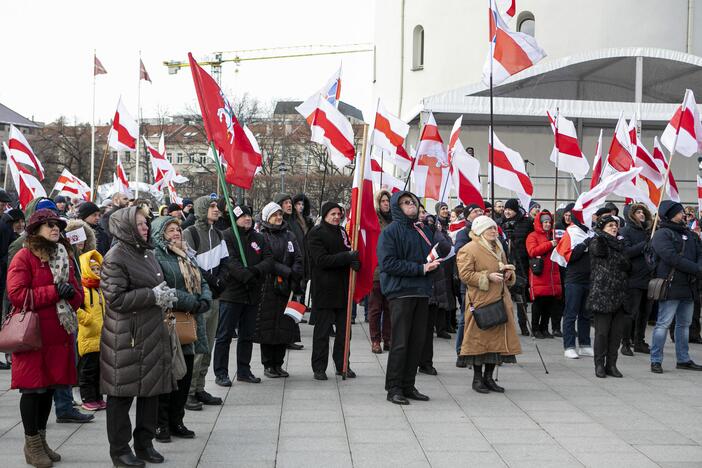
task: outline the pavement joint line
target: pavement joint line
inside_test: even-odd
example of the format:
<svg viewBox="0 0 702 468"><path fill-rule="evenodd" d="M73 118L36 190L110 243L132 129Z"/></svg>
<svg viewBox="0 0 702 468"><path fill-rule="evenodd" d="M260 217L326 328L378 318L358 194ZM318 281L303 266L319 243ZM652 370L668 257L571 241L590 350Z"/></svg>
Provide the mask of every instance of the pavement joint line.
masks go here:
<svg viewBox="0 0 702 468"><path fill-rule="evenodd" d="M214 420L208 433L199 455L196 462L196 467L200 466L201 460L208 446L211 437L219 420L219 418L223 410L230 393L234 386L228 387L224 396L222 403L218 408L217 415Z"/></svg>
<svg viewBox="0 0 702 468"><path fill-rule="evenodd" d="M284 411L285 393L285 387L287 382L287 378L283 378L281 397L280 410L279 419L277 427L277 433L275 455L274 463L274 467L277 466L278 460L278 456L280 444L281 431L283 411ZM290 359L290 350L286 350L286 359L284 364L286 365L286 370Z"/></svg>

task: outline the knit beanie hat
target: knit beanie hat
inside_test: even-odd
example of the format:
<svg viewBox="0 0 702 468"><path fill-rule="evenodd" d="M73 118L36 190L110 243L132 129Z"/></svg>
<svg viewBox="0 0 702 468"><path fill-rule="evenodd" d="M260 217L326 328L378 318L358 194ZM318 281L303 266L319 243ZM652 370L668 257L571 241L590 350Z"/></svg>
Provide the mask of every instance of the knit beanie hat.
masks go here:
<svg viewBox="0 0 702 468"><path fill-rule="evenodd" d="M520 211L519 210L519 202L516 198L512 198L512 199L507 200L504 205L505 210L506 209L510 209L516 212Z"/></svg>
<svg viewBox="0 0 702 468"><path fill-rule="evenodd" d="M492 227L498 227L494 220L490 217L482 215L474 219L471 226L471 231L475 233L476 235L480 236L483 232Z"/></svg>
<svg viewBox="0 0 702 468"><path fill-rule="evenodd" d="M608 223L613 222L617 223L618 226L619 224L619 220L618 218L608 214L607 215L601 216L598 220L596 226L597 230L602 230Z"/></svg>
<svg viewBox="0 0 702 468"><path fill-rule="evenodd" d="M81 204L78 208L78 217L82 220L84 220L91 215L95 213L100 211L100 208L96 204L92 202L86 201Z"/></svg>
<svg viewBox="0 0 702 468"><path fill-rule="evenodd" d="M268 222L271 215L278 211L282 211L282 209L280 205L274 202L271 202L264 206L262 210L262 216L261 220L266 223Z"/></svg>
<svg viewBox="0 0 702 468"><path fill-rule="evenodd" d="M328 201L327 201L322 204L321 211L321 216L324 220L326 216L332 209L337 208L343 213L343 208L338 204L334 202Z"/></svg>
<svg viewBox="0 0 702 468"><path fill-rule="evenodd" d="M238 205L233 208L233 213L235 220L237 220L241 217L245 215L253 216L253 212L251 208L251 207L246 206ZM267 222L267 218L263 220Z"/></svg>

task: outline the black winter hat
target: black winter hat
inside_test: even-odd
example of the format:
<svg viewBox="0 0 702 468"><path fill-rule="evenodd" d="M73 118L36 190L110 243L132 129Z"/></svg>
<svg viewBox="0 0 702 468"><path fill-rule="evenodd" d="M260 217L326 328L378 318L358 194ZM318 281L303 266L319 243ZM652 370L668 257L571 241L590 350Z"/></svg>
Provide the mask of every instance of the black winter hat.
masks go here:
<svg viewBox="0 0 702 468"><path fill-rule="evenodd" d="M87 201L83 203L78 207L78 217L82 220L84 220L95 212L99 212L100 208L96 204L92 202Z"/></svg>
<svg viewBox="0 0 702 468"><path fill-rule="evenodd" d="M610 211L614 211L616 216L618 216L619 212L619 208L612 202L608 202L603 206L606 208Z"/></svg>
<svg viewBox="0 0 702 468"><path fill-rule="evenodd" d="M673 202L669 200L664 200L661 204L659 208L659 216L666 220L670 220L674 217L680 212L684 211L684 208L682 204L677 202Z"/></svg>
<svg viewBox="0 0 702 468"><path fill-rule="evenodd" d="M570 212L572 211L575 206L575 203L571 203L573 202L569 203L564 207L563 213Z"/></svg>
<svg viewBox="0 0 702 468"><path fill-rule="evenodd" d="M6 212L9 218L8 222L13 223L20 220L25 220L25 216L21 209L15 208Z"/></svg>
<svg viewBox="0 0 702 468"><path fill-rule="evenodd" d="M477 208L479 208L481 207L477 204L474 203L467 205L463 212L464 217L468 217L471 213L471 212Z"/></svg>
<svg viewBox="0 0 702 468"><path fill-rule="evenodd" d="M329 212L330 211L335 208L337 208L341 210L342 214L342 216L344 211L342 206L334 202L329 201L325 201L322 205L321 207L321 211L320 213L323 220Z"/></svg>
<svg viewBox="0 0 702 468"><path fill-rule="evenodd" d="M167 209L167 213L169 214L175 211L179 211L183 209L182 208L179 204L175 203L172 203L168 205Z"/></svg>
<svg viewBox="0 0 702 468"><path fill-rule="evenodd" d="M251 207L247 206L238 205L233 207L233 213L235 220L237 220L241 217L245 215L253 216L253 211Z"/></svg>
<svg viewBox="0 0 702 468"><path fill-rule="evenodd" d="M611 209L605 206L600 208L595 212L595 215L599 217L603 215L608 214L612 211Z"/></svg>
<svg viewBox="0 0 702 468"><path fill-rule="evenodd" d="M608 214L598 219L597 224L596 226L598 230L602 230L607 224L611 222L616 222L618 226L619 224L619 218Z"/></svg>
<svg viewBox="0 0 702 468"><path fill-rule="evenodd" d="M511 198L513 199L509 199L505 202L504 207L506 209L510 209L516 212L518 212L520 207L519 202L516 198Z"/></svg>
<svg viewBox="0 0 702 468"><path fill-rule="evenodd" d="M0 202L11 203L12 201L11 197L9 195L5 190L1 189L0 190Z"/></svg>

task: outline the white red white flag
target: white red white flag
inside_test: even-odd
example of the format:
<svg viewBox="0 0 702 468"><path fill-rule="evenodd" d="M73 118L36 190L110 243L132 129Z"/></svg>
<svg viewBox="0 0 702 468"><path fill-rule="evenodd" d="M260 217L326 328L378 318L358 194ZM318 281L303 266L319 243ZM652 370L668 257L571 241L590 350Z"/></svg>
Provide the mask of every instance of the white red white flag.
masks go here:
<svg viewBox="0 0 702 468"><path fill-rule="evenodd" d="M567 228L563 236L559 241L556 247L551 254L550 259L565 268L570 260L573 249L588 238L594 236L594 231L591 230L586 233L581 228L574 224L570 224Z"/></svg>
<svg viewBox="0 0 702 468"><path fill-rule="evenodd" d="M374 124L370 142L373 146L383 149L391 162L403 171L409 170L412 163L412 159L404 149L404 142L410 128L408 124L388 112L379 100L378 103Z"/></svg>
<svg viewBox="0 0 702 468"><path fill-rule="evenodd" d="M374 184L378 186L381 189L389 190L392 193L403 190L404 182L384 170L379 162L375 158L371 158L371 163L372 179Z"/></svg>
<svg viewBox="0 0 702 468"><path fill-rule="evenodd" d="M516 13L516 0L496 0L496 6L498 11L506 21L513 18Z"/></svg>
<svg viewBox="0 0 702 468"><path fill-rule="evenodd" d="M33 167L36 171L40 181L44 179L44 170L43 166L24 136L14 125L10 125L9 139L8 144L9 151L6 155L12 155L16 163L23 164Z"/></svg>
<svg viewBox="0 0 702 468"><path fill-rule="evenodd" d="M590 169L589 163L583 154L579 146L576 130L573 122L557 113L557 121L547 110L547 114L554 134L554 147L551 154L550 159L557 167L557 169L566 172L571 173L577 181L581 181L588 173Z"/></svg>
<svg viewBox="0 0 702 468"><path fill-rule="evenodd" d="M295 109L304 116L310 125L311 131L311 141L324 145L328 149L332 161L338 168L342 168L353 162L355 155L353 127L343 114L319 93L316 93Z"/></svg>
<svg viewBox="0 0 702 468"><path fill-rule="evenodd" d="M661 142L671 153L677 152L684 156L689 157L702 150L702 125L698 108L692 90L687 89L685 93L682 105L677 108L673 116L666 127L661 137Z"/></svg>
<svg viewBox="0 0 702 468"><path fill-rule="evenodd" d="M436 159L441 166L448 166L448 160L446 152L443 145L443 141L439 132L438 127L432 112L430 112L428 119L423 127L416 155L420 160L422 156L427 156Z"/></svg>
<svg viewBox="0 0 702 468"><path fill-rule="evenodd" d="M489 150L489 159L488 174L493 174L490 165L494 164L494 168L495 184L516 193L523 207L527 209L534 191L533 185L526 171L524 162L520 154L516 151L508 147L501 142L495 133L492 133L494 139L492 152ZM492 159L494 156L494 163Z"/></svg>
<svg viewBox="0 0 702 468"><path fill-rule="evenodd" d="M627 171L621 172L614 171L602 179L599 184L589 191L580 194L575 203L572 213L586 225L590 226L592 216L601 205L605 203L607 197L613 193L617 193L618 189L625 184L633 185L632 181L640 174L642 168L633 167Z"/></svg>
<svg viewBox="0 0 702 468"><path fill-rule="evenodd" d="M10 170L15 187L18 195L20 206L23 210L34 199L38 197L46 197L47 195L39 180L25 167L17 163L6 143L3 142L5 153L8 157L7 163Z"/></svg>
<svg viewBox="0 0 702 468"><path fill-rule="evenodd" d="M110 131L108 137L108 143L110 147L118 151L132 151L136 150L137 137L138 133L138 126L137 122L126 109L120 97L118 104Z"/></svg>
<svg viewBox="0 0 702 468"><path fill-rule="evenodd" d="M154 182L153 186L158 190L162 190L169 182L176 183L184 183L189 181L186 177L179 175L171 163L166 157L165 146L165 140L163 132L159 141L159 148L154 148L146 137L142 137L150 156L152 170L154 178Z"/></svg>
<svg viewBox="0 0 702 468"><path fill-rule="evenodd" d="M150 82L148 83L152 83L151 79L144 65L142 60L140 58L140 80L144 80Z"/></svg>
<svg viewBox="0 0 702 468"><path fill-rule="evenodd" d="M479 177L480 164L478 160L467 153L460 139L460 134L462 122L462 116L455 121L449 140L448 154L449 156L451 181L457 197L464 205L477 204L484 210L484 202L480 190L481 187Z"/></svg>
<svg viewBox="0 0 702 468"><path fill-rule="evenodd" d="M169 199L170 203L175 203L181 206L183 205L183 199L178 195L174 185L172 181L168 181L166 185L167 189L168 189Z"/></svg>
<svg viewBox="0 0 702 468"><path fill-rule="evenodd" d="M263 160L262 153L259 145L253 133L248 126L244 123L243 128L244 132L251 145L251 146L254 151L259 157L258 159L261 163L256 169L255 175L262 172L262 163Z"/></svg>
<svg viewBox="0 0 702 468"><path fill-rule="evenodd" d="M590 189L594 188L599 182L601 178L602 172L602 166L603 166L601 154L602 148L602 140L603 132L601 128L599 137L596 146L595 155L593 165L593 170L590 185Z"/></svg>
<svg viewBox="0 0 702 468"><path fill-rule="evenodd" d="M94 55L94 76L96 76L102 74L107 74L107 72L105 68L97 57L98 56Z"/></svg>
<svg viewBox="0 0 702 468"><path fill-rule="evenodd" d="M115 172L113 175L113 193L120 193L124 194L129 197L133 196L131 190L129 187L129 182L127 178L126 173L122 164L119 153L117 157L117 162L115 166Z"/></svg>
<svg viewBox="0 0 702 468"><path fill-rule="evenodd" d="M634 153L634 163L636 167L641 167L642 169L640 176L645 177L653 183L656 187L660 187L663 183L664 177L649 151L644 147L638 136L636 126L636 121L632 118L629 122L629 134Z"/></svg>
<svg viewBox="0 0 702 468"><path fill-rule="evenodd" d="M663 153L658 137L654 137L654 145L653 158L660 172L664 175L668 168L668 164ZM681 201L677 184L671 169L668 173L668 183L666 186L666 191L671 200L677 202Z"/></svg>
<svg viewBox="0 0 702 468"><path fill-rule="evenodd" d="M447 155L443 145L443 141L439 133L437 124L431 112L422 130L412 172L413 190L418 197L442 201L448 196L448 190L443 190L449 179L449 168Z"/></svg>
<svg viewBox="0 0 702 468"><path fill-rule="evenodd" d="M68 194L72 196L76 196L84 200L89 201L91 200L91 193L89 185L71 173L68 169L64 168L62 172L59 176L53 188L52 192L55 191L59 193Z"/></svg>

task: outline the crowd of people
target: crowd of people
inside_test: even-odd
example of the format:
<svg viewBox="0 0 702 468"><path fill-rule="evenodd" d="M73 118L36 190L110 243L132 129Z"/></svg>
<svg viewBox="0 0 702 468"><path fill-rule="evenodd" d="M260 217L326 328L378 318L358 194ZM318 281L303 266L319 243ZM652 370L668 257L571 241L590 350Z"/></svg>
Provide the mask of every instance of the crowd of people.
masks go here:
<svg viewBox="0 0 702 468"><path fill-rule="evenodd" d="M254 343L259 345L264 378L289 378L285 363L287 351L301 350L300 323L313 325L311 379L326 381L330 350L335 374L355 379L345 347L349 274L362 268L358 252L352 249L345 207L330 200L321 204L317 220L310 216L311 203L305 195L280 194L260 209L209 195L160 207L117 193L101 204L62 197L34 199L23 211L14 207L8 194L0 190L0 286L4 292L3 318L13 311L30 310L40 319L41 349L8 354L1 368L11 370L11 385L21 393L20 410L25 436L24 454L28 465L49 467L62 458L46 444L47 423L54 403L57 423L92 421L94 412L105 410L110 456L115 466L138 467L165 461L152 443L197 436L186 424L186 412L224 403L204 389L210 365L218 386L231 387L233 381L254 385L262 382L252 362ZM413 193L379 191L374 199L380 230L372 289L364 301L373 354L388 352L385 388L389 402L402 405L431 399L416 387L416 374L438 375L433 362L434 337L447 340L455 333L456 367L473 369L472 390L482 394L506 391L492 377L497 366L515 362L522 351L519 334L538 340L562 338L565 359L593 358L596 377L623 377L617 365L619 355L650 354L651 373L663 373L663 348L669 331L675 344L677 370L702 370L689 356L689 343L700 343L702 243L695 213L672 201L663 201L654 217L644 204L627 204L621 217L615 204L607 203L586 224L574 212L572 203L551 212L534 203L523 208L516 199L453 207L438 202L430 214ZM567 265L552 261L552 253L569 230L580 230L568 252ZM304 304L307 320L289 313L290 300ZM229 361L233 338L236 342L236 368ZM128 413L136 398L136 417L133 426ZM646 342L647 324L654 323L650 346ZM79 386L80 403L74 402L72 386Z"/></svg>

